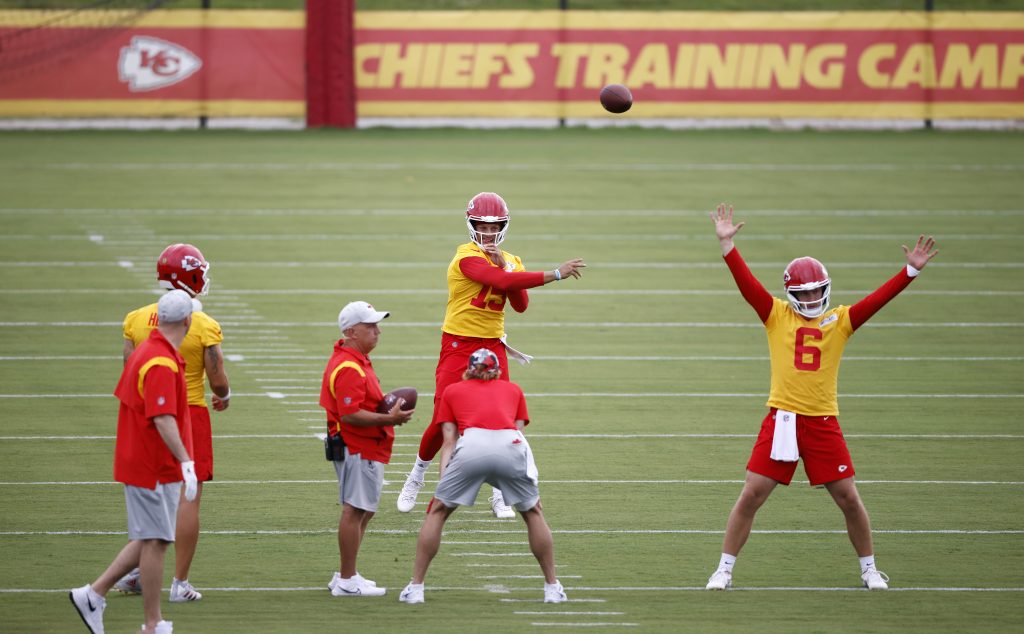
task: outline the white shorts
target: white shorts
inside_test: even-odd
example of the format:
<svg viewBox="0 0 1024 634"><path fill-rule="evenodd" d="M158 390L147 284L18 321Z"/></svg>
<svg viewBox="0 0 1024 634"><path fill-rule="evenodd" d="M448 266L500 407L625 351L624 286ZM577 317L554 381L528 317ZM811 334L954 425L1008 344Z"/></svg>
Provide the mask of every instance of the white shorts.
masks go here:
<svg viewBox="0 0 1024 634"><path fill-rule="evenodd" d="M439 483L434 497L449 508L474 505L483 482L501 490L506 502L521 512L527 511L536 506L539 500L538 475L529 444L519 430L490 430L470 427L458 441L450 461Z"/></svg>
<svg viewBox="0 0 1024 634"><path fill-rule="evenodd" d="M379 505L384 479L384 464L380 462L362 459L360 454L350 455L348 447L345 447L345 461L333 461L339 484L339 504L348 504L353 507L365 511L376 512Z"/></svg>
<svg viewBox="0 0 1024 634"><path fill-rule="evenodd" d="M148 489L125 484L125 497L127 512L129 540L140 540L157 539L168 542L175 542L176 515L180 499L180 482L157 484L155 489Z"/></svg>

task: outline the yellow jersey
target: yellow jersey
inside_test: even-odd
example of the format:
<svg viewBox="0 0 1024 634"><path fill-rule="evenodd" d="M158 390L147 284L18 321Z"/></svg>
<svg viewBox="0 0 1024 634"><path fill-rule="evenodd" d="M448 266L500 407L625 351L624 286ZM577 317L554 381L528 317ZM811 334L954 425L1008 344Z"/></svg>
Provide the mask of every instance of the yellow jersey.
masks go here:
<svg viewBox="0 0 1024 634"><path fill-rule="evenodd" d="M448 299L443 327L444 332L460 336L497 339L504 335L504 312L507 296L505 292L466 277L460 269L459 262L466 257L479 257L494 265L487 253L474 243L470 242L459 246L447 270ZM509 272L522 272L526 270L519 257L502 251L506 264L505 270Z"/></svg>
<svg viewBox="0 0 1024 634"><path fill-rule="evenodd" d="M806 319L795 312L787 301L773 297L773 304L765 326L770 351L771 383L768 406L809 416L838 416L838 370L845 345L854 331L847 306L838 306L813 319Z"/></svg>
<svg viewBox="0 0 1024 634"><path fill-rule="evenodd" d="M179 351L185 362L185 376L189 405L205 406L205 376L204 353L206 348L221 343L223 339L221 328L218 322L204 312L199 311L192 313L192 323ZM158 325L157 302L128 313L123 322L123 332L125 340L131 340L136 347L148 338L150 333Z"/></svg>

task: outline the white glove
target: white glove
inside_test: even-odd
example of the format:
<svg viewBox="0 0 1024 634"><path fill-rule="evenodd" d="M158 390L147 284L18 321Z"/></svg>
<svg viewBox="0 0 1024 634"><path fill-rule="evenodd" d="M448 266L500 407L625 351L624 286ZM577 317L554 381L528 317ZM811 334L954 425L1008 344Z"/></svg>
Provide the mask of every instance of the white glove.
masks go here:
<svg viewBox="0 0 1024 634"><path fill-rule="evenodd" d="M197 495L198 489L198 482L195 470L195 465L194 461L190 460L181 463L181 469L184 480L185 488L185 499L190 502L194 501Z"/></svg>

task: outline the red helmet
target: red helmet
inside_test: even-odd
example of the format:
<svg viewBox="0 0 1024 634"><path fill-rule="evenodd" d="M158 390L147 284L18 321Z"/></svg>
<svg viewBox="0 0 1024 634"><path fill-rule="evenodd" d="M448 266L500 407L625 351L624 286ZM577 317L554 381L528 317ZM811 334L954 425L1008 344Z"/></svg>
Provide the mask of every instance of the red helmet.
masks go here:
<svg viewBox="0 0 1024 634"><path fill-rule="evenodd" d="M788 300L796 312L806 317L816 317L824 313L829 306L830 280L827 270L821 262L811 257L802 257L794 260L787 265L784 272L784 286ZM819 288L824 288L821 298L811 301L802 301L797 299L793 292L813 290Z"/></svg>
<svg viewBox="0 0 1024 634"><path fill-rule="evenodd" d="M471 240L479 246L484 247L484 236L493 236L493 244L498 245L504 240L510 220L508 207L502 197L492 192L482 192L473 197L467 205L466 218ZM474 222L501 223L503 227L496 233L482 233L476 230Z"/></svg>
<svg viewBox="0 0 1024 634"><path fill-rule="evenodd" d="M472 353L468 365L468 369L479 368L481 372L490 373L500 370L500 363L496 354L492 351L486 348L480 348Z"/></svg>
<svg viewBox="0 0 1024 634"><path fill-rule="evenodd" d="M210 265L196 247L189 244L180 243L167 246L159 257L157 263L157 276L160 286L169 290L180 289L185 291L192 297L208 293L209 281L207 275Z"/></svg>

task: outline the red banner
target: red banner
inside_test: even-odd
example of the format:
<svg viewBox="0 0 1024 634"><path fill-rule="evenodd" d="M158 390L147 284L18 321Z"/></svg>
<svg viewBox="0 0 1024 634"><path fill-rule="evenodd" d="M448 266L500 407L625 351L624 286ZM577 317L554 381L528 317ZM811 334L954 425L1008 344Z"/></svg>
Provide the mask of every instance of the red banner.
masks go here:
<svg viewBox="0 0 1024 634"><path fill-rule="evenodd" d="M100 26L111 19L103 12L77 12L74 24L63 25L58 17L65 12L0 12L0 41L8 44L0 54L0 115L9 116L267 116L302 117L305 109L303 58L304 16L298 12L156 11L142 14L128 25Z"/></svg>
<svg viewBox="0 0 1024 634"><path fill-rule="evenodd" d="M1024 13L880 12L694 12L468 11L464 12L357 12L355 26L355 68L359 117L605 117L596 97L603 84L624 83L632 90L636 104L624 117L953 118L1024 119ZM76 25L62 25L53 12L0 11L0 116L304 116L305 20L301 11L152 11L117 27L102 26L106 12L78 12ZM40 47L17 57L18 46Z"/></svg>

